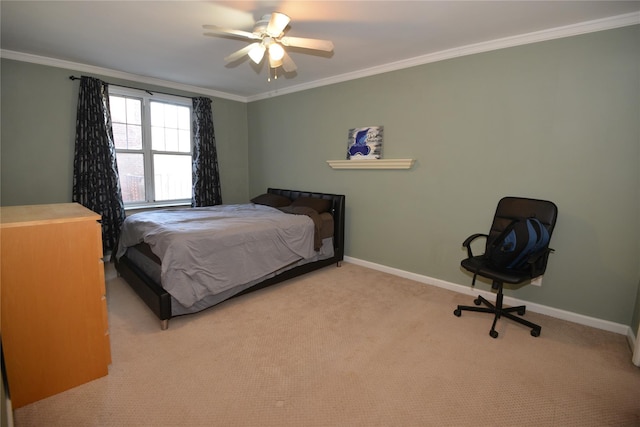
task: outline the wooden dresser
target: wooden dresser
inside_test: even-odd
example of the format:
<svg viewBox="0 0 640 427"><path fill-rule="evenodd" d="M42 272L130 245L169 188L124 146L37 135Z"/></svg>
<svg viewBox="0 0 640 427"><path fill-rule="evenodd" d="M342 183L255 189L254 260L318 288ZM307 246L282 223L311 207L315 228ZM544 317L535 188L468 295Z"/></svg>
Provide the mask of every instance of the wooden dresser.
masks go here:
<svg viewBox="0 0 640 427"><path fill-rule="evenodd" d="M76 203L0 207L0 273L1 319L0 330L12 405L17 408L106 375L111 358L106 301L101 232L99 215Z"/></svg>

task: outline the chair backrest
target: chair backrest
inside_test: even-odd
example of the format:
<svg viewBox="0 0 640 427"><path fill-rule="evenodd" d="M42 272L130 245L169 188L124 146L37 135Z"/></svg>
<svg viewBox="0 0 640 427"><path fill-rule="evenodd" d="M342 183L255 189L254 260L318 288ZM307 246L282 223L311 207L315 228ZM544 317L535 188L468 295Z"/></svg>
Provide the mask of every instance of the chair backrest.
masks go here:
<svg viewBox="0 0 640 427"><path fill-rule="evenodd" d="M499 235L505 230L514 219L523 218L535 217L546 227L551 238L556 222L558 211L557 207L552 201L515 197L504 197L498 203L487 241L487 246ZM545 265L539 266L544 269Z"/></svg>

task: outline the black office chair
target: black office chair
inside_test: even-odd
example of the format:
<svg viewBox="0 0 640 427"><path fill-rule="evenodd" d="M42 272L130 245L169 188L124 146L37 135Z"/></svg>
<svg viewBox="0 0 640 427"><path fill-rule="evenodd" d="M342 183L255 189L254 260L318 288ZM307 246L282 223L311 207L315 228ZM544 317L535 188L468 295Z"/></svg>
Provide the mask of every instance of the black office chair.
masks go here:
<svg viewBox="0 0 640 427"><path fill-rule="evenodd" d="M465 269L474 274L472 286L475 286L476 277L480 276L492 280L492 288L498 290L495 305L480 295L474 300L475 306L458 306L453 315L460 317L463 310L490 313L494 314L493 324L489 333L491 337L498 338L498 333L495 328L498 319L502 316L531 328L531 335L535 337L540 335L541 327L511 313L516 312L520 317L525 314L526 306L508 307L503 307L503 283L520 284L531 280L545 273L549 254L554 250L546 246L530 256L527 261L526 267L519 269L497 268L488 260L489 246L512 223L514 219L535 217L547 230L550 238L556 223L557 215L557 206L550 201L513 197L505 197L499 201L489 234L474 234L470 236L463 242L463 247L467 248L468 258L461 261L461 266ZM485 251L482 255L473 256L471 243L479 237L486 238ZM482 303L487 307L479 307Z"/></svg>

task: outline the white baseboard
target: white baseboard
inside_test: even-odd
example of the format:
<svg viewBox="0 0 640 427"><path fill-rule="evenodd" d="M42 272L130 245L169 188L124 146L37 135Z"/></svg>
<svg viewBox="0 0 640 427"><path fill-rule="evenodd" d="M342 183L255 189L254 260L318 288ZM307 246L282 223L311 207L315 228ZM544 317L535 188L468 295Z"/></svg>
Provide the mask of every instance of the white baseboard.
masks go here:
<svg viewBox="0 0 640 427"><path fill-rule="evenodd" d="M526 305L527 310L560 319L612 332L626 336L632 349L634 348L635 340L632 330L630 326L587 316L510 297L504 296L504 302L511 306L518 305ZM439 287L460 293L473 296L482 295L486 298L490 299L493 294L489 292L470 287L422 275L417 274L355 258L345 256L344 261L418 282Z"/></svg>

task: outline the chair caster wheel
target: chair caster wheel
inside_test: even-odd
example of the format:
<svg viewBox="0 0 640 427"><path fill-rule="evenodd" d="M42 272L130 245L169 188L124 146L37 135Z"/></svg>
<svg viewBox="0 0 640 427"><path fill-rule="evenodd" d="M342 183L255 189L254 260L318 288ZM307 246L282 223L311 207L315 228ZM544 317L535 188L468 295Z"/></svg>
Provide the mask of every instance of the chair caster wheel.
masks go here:
<svg viewBox="0 0 640 427"><path fill-rule="evenodd" d="M540 330L534 329L532 329L531 332L531 336L536 337L538 337L540 334Z"/></svg>
<svg viewBox="0 0 640 427"><path fill-rule="evenodd" d="M482 302L480 298L476 298L478 299L474 299L474 304L479 306L480 304L481 306Z"/></svg>
<svg viewBox="0 0 640 427"><path fill-rule="evenodd" d="M490 336L495 339L496 338L497 338L499 334L498 333L497 331L493 330L492 329L489 333Z"/></svg>
<svg viewBox="0 0 640 427"><path fill-rule="evenodd" d="M454 310L453 314L458 317L462 316L461 315L461 310L459 309L455 309L457 310Z"/></svg>

